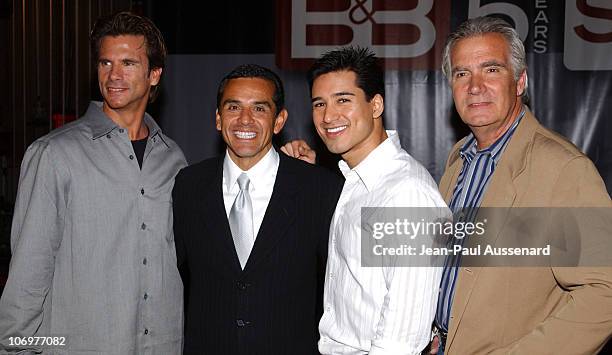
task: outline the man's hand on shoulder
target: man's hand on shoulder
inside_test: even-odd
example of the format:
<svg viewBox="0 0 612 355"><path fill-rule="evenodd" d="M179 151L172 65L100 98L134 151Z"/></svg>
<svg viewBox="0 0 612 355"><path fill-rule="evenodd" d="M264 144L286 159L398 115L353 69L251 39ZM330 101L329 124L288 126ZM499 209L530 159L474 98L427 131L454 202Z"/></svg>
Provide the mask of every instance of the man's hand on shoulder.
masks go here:
<svg viewBox="0 0 612 355"><path fill-rule="evenodd" d="M287 143L279 149L288 156L302 160L311 164L315 164L316 160L316 152L310 148L310 147L304 140L298 139L299 140L294 140Z"/></svg>

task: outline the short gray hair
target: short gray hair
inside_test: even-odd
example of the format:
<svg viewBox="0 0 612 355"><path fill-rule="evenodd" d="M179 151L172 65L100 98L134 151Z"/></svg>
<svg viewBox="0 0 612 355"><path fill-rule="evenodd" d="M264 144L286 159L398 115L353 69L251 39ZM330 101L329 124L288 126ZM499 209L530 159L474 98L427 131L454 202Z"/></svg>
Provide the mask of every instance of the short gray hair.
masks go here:
<svg viewBox="0 0 612 355"><path fill-rule="evenodd" d="M508 44L511 55L511 64L515 81L519 81L520 75L527 69L525 54L525 48L516 30L508 23L502 19L491 17L476 17L468 20L464 22L453 32L448 36L443 53L442 71L450 83L452 79L452 71L450 54L453 47L459 40L492 33L497 33L503 36ZM523 95L526 95L527 87L526 81Z"/></svg>

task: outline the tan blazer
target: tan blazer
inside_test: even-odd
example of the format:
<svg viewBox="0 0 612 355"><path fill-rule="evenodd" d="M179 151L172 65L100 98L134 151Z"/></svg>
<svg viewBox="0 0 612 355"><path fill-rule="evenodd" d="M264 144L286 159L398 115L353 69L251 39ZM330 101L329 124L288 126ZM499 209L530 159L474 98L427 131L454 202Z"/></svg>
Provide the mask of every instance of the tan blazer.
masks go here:
<svg viewBox="0 0 612 355"><path fill-rule="evenodd" d="M593 354L600 350L612 333L612 268L514 267L460 267L453 304L446 348L447 354ZM512 137L492 177L481 206L486 207L566 207L595 206L612 207L609 195L601 178L592 162L572 144L559 135L541 126L529 110ZM458 152L465 139L453 146L440 185L440 192L449 202L463 163ZM496 241L504 240L503 229ZM612 253L612 244L607 243L608 253Z"/></svg>

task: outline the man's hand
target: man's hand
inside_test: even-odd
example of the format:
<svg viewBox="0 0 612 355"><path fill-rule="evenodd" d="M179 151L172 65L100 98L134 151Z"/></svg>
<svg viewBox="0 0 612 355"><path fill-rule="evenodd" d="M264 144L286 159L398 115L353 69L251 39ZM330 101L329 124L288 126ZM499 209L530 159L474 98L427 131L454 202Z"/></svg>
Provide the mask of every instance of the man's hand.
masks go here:
<svg viewBox="0 0 612 355"><path fill-rule="evenodd" d="M316 152L310 148L308 144L303 140L294 140L287 143L279 149L287 155L307 162L311 164L315 164L316 158Z"/></svg>
<svg viewBox="0 0 612 355"><path fill-rule="evenodd" d="M439 347L440 343L439 341L439 337L437 336L438 335L434 336L431 343L430 348L429 354L431 355L435 355L438 354Z"/></svg>

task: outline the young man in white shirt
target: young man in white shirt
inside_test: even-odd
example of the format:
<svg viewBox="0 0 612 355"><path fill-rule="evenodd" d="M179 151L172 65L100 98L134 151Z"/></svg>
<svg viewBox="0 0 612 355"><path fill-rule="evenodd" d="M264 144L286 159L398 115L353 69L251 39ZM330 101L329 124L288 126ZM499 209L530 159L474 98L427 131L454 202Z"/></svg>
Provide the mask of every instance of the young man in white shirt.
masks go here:
<svg viewBox="0 0 612 355"><path fill-rule="evenodd" d="M308 74L312 100L313 120L317 132L329 150L341 156L339 167L346 179L331 225L324 293L324 313L319 325L320 337L318 347L321 354L419 354L428 344L436 303L441 272L439 267L365 267L361 252L361 207L431 207L446 211L444 202L433 179L424 167L402 149L397 132L384 129L383 121L384 101L384 76L373 53L367 49L351 47L329 52L315 62Z"/></svg>

